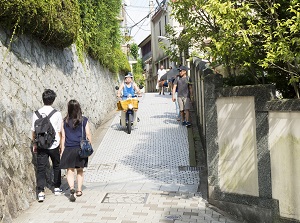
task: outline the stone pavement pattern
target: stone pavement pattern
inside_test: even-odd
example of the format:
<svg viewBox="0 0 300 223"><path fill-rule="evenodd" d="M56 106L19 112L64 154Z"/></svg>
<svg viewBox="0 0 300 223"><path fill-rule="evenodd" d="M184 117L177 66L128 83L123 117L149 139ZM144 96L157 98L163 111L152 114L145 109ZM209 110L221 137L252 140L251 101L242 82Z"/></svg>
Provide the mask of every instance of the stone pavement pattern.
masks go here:
<svg viewBox="0 0 300 223"><path fill-rule="evenodd" d="M140 101L138 115L141 120L133 130L131 134L127 134L126 130L119 125L119 112L113 119L100 145L89 161L89 165L85 172L83 195L73 203L68 201L69 191L66 187L65 195L55 196L51 193L46 193L46 200L42 203L34 202L28 210L13 221L16 223L89 223L93 222L102 223L155 223L166 222L171 223L196 222L200 223L237 222L231 218L215 211L207 206L206 202L197 191L199 182L199 172L194 170L182 171L183 167L189 166L187 128L176 121L175 108L170 95L161 96L156 93L147 93Z"/></svg>

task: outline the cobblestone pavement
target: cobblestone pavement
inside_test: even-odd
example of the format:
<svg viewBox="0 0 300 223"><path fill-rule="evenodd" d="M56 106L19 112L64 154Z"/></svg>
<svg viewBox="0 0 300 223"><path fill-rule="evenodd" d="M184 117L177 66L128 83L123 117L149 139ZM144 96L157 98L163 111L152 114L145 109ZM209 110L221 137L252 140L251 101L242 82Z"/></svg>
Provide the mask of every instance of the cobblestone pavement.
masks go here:
<svg viewBox="0 0 300 223"><path fill-rule="evenodd" d="M119 113L113 118L99 146L89 161L89 165L85 172L83 196L77 198L76 202L68 202L69 190L65 187L65 195L55 196L49 191L46 195L46 199L43 203L33 202L30 207L13 222L18 223L89 223L93 222L102 223L155 223L166 222L171 223L196 222L200 223L237 222L227 215L222 214L210 208L197 190L199 182L199 172L193 169L185 171L189 165L187 129L176 120L175 107L170 95L159 95L155 93L147 93L140 99L138 115L140 121L129 135L119 124Z"/></svg>

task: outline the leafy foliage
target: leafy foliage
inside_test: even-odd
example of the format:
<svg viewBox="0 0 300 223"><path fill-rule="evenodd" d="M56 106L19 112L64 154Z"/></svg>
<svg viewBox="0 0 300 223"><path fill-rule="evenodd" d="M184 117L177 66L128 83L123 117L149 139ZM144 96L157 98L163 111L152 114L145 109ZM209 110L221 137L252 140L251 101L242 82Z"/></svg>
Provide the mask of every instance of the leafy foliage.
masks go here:
<svg viewBox="0 0 300 223"><path fill-rule="evenodd" d="M183 30L180 34L178 38L174 38L174 36L178 36L175 30L168 23L165 28L167 33L166 35L168 39L168 42L170 42L170 47L166 46L164 42L160 42L159 45L165 52L170 58L171 60L172 61L178 64L182 64L182 59L181 55L184 55L186 59L187 57L188 59L188 53L187 48L191 47L191 43L189 39L190 37L189 35L185 35L187 34L185 30Z"/></svg>
<svg viewBox="0 0 300 223"><path fill-rule="evenodd" d="M141 59L137 59L137 63L132 65L133 66L133 70L134 78L135 82L139 85L138 86L142 85L143 87L145 84L145 77L143 75L143 64Z"/></svg>
<svg viewBox="0 0 300 223"><path fill-rule="evenodd" d="M67 47L75 41L80 24L79 9L77 0L63 0L65 1L57 0L40 1L30 0L2 0L0 3L0 23L5 27L11 29L17 28L18 32L23 33L31 33L42 41L45 45L53 45L59 47Z"/></svg>
<svg viewBox="0 0 300 223"><path fill-rule="evenodd" d="M144 86L145 84L145 77L143 75L143 64L141 59L137 57L140 55L138 54L139 48L137 44L135 43L131 43L130 46L130 54L131 54L133 58L137 60L137 63L133 64L132 65L132 70L134 75L134 79L138 86Z"/></svg>
<svg viewBox="0 0 300 223"><path fill-rule="evenodd" d="M104 65L112 71L116 73L121 70L125 71L129 71L130 69L129 65L126 59L126 55L120 51L121 45L120 47L121 38L119 24L117 17L119 15L121 4L121 0L78 0L79 2L81 15L80 15L82 23L82 30L81 35L83 40L85 44L84 47L85 51L89 53L92 57L100 61L100 63Z"/></svg>
<svg viewBox="0 0 300 223"><path fill-rule="evenodd" d="M84 54L87 53L113 72L126 71L131 70L125 55L121 50L120 44L121 40L118 17L121 5L121 0L29 0L2 0L0 3L0 24L6 28L16 31L16 33L26 33L31 34L41 40L44 44L62 48L70 46L72 43L76 43L82 63Z"/></svg>
<svg viewBox="0 0 300 223"><path fill-rule="evenodd" d="M248 74L244 74L246 75L231 76L223 78L224 87L225 86L239 86L248 85L252 85L256 84L252 77Z"/></svg>
<svg viewBox="0 0 300 223"><path fill-rule="evenodd" d="M300 54L299 46L300 40L300 4L298 0L255 1L249 0L241 1L225 0L209 0L205 1L199 0L194 1L184 0L178 0L171 3L173 10L173 15L185 28L185 40L202 54L205 59L209 59L216 64L221 64L225 65L227 73L231 76L237 75L237 71L246 74L245 79L252 76L255 83L269 81L271 80L276 83L283 80L288 84L292 84L294 88L294 93L299 97L298 88L296 84L299 82L300 66L299 68ZM175 44L177 40L173 38L174 34L170 32L170 38ZM286 79L281 79L276 75L278 74L285 75Z"/></svg>
<svg viewBox="0 0 300 223"><path fill-rule="evenodd" d="M137 44L135 43L134 43L130 45L130 52L134 59L137 59L138 57L138 52L139 48Z"/></svg>

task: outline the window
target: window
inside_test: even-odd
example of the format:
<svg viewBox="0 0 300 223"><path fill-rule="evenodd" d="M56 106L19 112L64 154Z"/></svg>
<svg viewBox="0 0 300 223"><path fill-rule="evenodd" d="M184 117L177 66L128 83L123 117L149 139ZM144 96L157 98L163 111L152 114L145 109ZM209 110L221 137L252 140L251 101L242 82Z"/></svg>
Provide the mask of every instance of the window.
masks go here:
<svg viewBox="0 0 300 223"><path fill-rule="evenodd" d="M159 21L159 36L162 36L161 23L161 21Z"/></svg>
<svg viewBox="0 0 300 223"><path fill-rule="evenodd" d="M164 28L165 30L165 34L167 31L166 32L167 19L167 15L165 15L165 24Z"/></svg>
<svg viewBox="0 0 300 223"><path fill-rule="evenodd" d="M167 15L165 15L165 32L167 32L166 28L167 24L168 20L167 22Z"/></svg>

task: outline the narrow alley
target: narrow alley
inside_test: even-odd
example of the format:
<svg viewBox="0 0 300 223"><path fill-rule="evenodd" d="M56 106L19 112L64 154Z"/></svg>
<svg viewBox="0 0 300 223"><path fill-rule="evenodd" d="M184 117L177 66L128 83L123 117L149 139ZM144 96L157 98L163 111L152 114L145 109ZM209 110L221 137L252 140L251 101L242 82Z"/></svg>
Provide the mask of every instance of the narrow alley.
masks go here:
<svg viewBox="0 0 300 223"><path fill-rule="evenodd" d="M189 166L189 147L186 127L181 125L176 119L175 106L171 99L171 95L159 95L155 93L147 93L140 99L138 115L140 121L129 135L119 124L120 120L119 112L109 121L105 130L102 134L101 141L95 152L89 160L89 165L84 174L84 181L83 196L77 198L76 202L68 201L69 191L65 181L64 185L65 195L55 196L49 190L43 203L34 202L25 212L13 221L17 223L88 223L92 222L103 223L152 223L169 222L180 223L187 222L210 223L224 222L231 223L238 222L229 217L210 208L197 190L200 181L199 176L199 171L185 168Z"/></svg>

